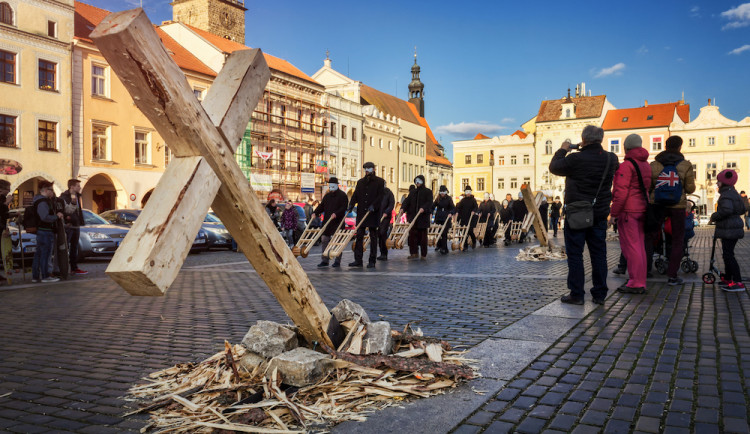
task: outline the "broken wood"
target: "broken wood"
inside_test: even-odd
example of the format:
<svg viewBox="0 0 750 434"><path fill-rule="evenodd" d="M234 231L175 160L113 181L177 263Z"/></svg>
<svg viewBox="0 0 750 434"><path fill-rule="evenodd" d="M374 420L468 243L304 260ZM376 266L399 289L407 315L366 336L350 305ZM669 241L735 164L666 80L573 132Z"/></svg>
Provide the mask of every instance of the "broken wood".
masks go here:
<svg viewBox="0 0 750 434"><path fill-rule="evenodd" d="M452 350L452 346L448 342L441 340L437 338L424 336L415 335L410 333L402 333L393 329L390 334L401 343L401 342L410 343L418 342L435 343L440 344L444 350L448 351Z"/></svg>
<svg viewBox="0 0 750 434"><path fill-rule="evenodd" d="M524 184L521 187L521 191L523 196L524 202L532 219L537 239L539 240L542 247L548 246L549 242L546 229L545 230L539 209L542 200L545 200L543 193L539 192L536 197L534 197L528 185Z"/></svg>

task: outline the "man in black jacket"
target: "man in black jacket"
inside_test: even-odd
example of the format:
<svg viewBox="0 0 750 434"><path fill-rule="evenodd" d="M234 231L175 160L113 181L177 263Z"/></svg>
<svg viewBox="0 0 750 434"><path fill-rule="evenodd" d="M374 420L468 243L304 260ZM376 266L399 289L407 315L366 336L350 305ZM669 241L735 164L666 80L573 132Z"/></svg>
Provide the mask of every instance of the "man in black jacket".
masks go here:
<svg viewBox="0 0 750 434"><path fill-rule="evenodd" d="M332 177L328 179L329 186L329 190L323 198L321 203L313 210L310 216L311 221L322 212L323 214L322 225L331 220L330 224L326 227L321 237L322 245L322 252L324 252L342 220L345 218L348 201L347 195L339 189L337 177ZM329 265L329 257L322 255L321 262L317 267L325 267ZM333 267L340 267L341 254L334 259Z"/></svg>
<svg viewBox="0 0 750 434"><path fill-rule="evenodd" d="M569 269L567 281L570 294L562 297L561 302L582 305L584 301L584 282L583 253L584 245L588 245L592 268L593 287L590 291L595 304L603 304L608 291L606 282L607 274L606 234L607 226L607 218L610 212L612 179L619 164L616 156L604 150L601 144L604 132L601 128L590 125L583 128L580 152L567 155L570 150L570 143L564 142L559 150L554 154L548 170L555 175L566 176L565 203L569 205L577 201L593 202L593 226L585 229L573 230L567 222L564 229L565 243ZM608 159L609 167L605 174Z"/></svg>
<svg viewBox="0 0 750 434"><path fill-rule="evenodd" d="M78 268L77 259L78 261L78 248L80 233L80 227L85 225L85 220L82 212L81 189L81 182L76 179L70 179L67 184L69 189L59 196L63 203L63 210L65 226L65 231L69 248L69 263L72 274L84 275L89 273Z"/></svg>
<svg viewBox="0 0 750 434"><path fill-rule="evenodd" d="M414 180L415 188L406 199L403 204L406 210L407 216L411 216L411 220L416 219L409 233L409 245L410 255L407 259L415 259L420 258L417 251L421 251L421 260L425 260L427 253L427 232L430 226L430 219L433 200L433 195L432 190L425 187L425 179L423 175L418 175ZM417 216L420 210L423 212Z"/></svg>
<svg viewBox="0 0 750 434"><path fill-rule="evenodd" d="M456 209L458 216L459 225L464 226L469 225L469 230L465 245L462 246L465 251L468 246L469 238L471 238L471 243L472 249L475 248L476 242L476 237L473 233L473 231L476 221L473 217L478 208L477 202L472 193L471 187L467 185L464 191L464 197L459 202L456 207Z"/></svg>
<svg viewBox="0 0 750 434"><path fill-rule="evenodd" d="M451 217L455 212L455 207L452 199L448 194L448 190L445 185L441 185L439 189L439 194L433 203L433 209L435 213L434 223L439 225L446 224L439 240L437 240L436 246L436 250L443 254L448 254L447 240L447 236L452 226Z"/></svg>
<svg viewBox="0 0 750 434"><path fill-rule="evenodd" d="M553 230L553 237L557 237L562 205L560 201L560 197L556 196L553 202L550 207L551 210L550 215L551 219L551 223Z"/></svg>
<svg viewBox="0 0 750 434"><path fill-rule="evenodd" d="M523 221L528 213L528 210L524 200L521 191L518 195L518 200L513 200L510 206L512 215L513 222L523 222ZM524 241L526 234L522 232L519 236L518 242L520 243ZM510 227L508 227L506 234L510 237Z"/></svg>
<svg viewBox="0 0 750 434"><path fill-rule="evenodd" d="M357 247L354 252L355 261L349 264L350 267L362 267L364 251L363 245L365 230L369 230L370 238L370 254L367 268L374 268L376 261L378 245L378 225L381 215L380 208L382 205L385 182L383 179L375 175L375 165L371 162L366 162L363 166L365 172L365 176L359 180L356 185L355 190L349 202L349 212L357 205L357 225L364 219L364 221L358 229L355 242Z"/></svg>
<svg viewBox="0 0 750 434"><path fill-rule="evenodd" d="M377 257L377 260L387 261L388 251L386 243L388 237L388 233L391 226L392 214L395 204L395 198L391 190L387 188L387 185L384 180L384 190L383 199L381 207L381 215L379 225L378 236L380 252L380 256Z"/></svg>
<svg viewBox="0 0 750 434"><path fill-rule="evenodd" d="M483 202L480 204L478 209L479 213L478 222L484 222L488 225L485 231L485 236L482 243L483 247L489 247L490 243L489 237L487 236L491 229L490 225L494 223L495 216L495 212L496 212L494 203L491 199L490 193L485 193Z"/></svg>

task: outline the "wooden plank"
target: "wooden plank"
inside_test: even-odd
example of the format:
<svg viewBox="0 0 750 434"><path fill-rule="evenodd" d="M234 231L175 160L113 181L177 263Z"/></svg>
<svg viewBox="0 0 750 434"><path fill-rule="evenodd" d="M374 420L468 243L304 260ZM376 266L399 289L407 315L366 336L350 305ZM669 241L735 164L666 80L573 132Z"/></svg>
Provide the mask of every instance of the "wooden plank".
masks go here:
<svg viewBox="0 0 750 434"><path fill-rule="evenodd" d="M239 121L243 129L249 119L249 114L244 122L236 116L230 122L230 116L219 112L224 109L230 110L238 104L222 102L206 106L217 112L209 115L197 101L182 72L167 54L151 24L141 8L110 15L92 32L91 36L138 106L178 156L202 156L222 183L212 206L259 275L267 284L288 315L308 340L332 345L327 330L331 316L303 270L266 214L260 202L234 159L232 146L228 141L237 131L227 123ZM190 218L203 219L206 208L196 209ZM243 95L229 95L224 90L216 95L242 99ZM161 238L158 243L170 244L170 239ZM209 197L211 192L201 191ZM247 106L255 107L254 102Z"/></svg>
<svg viewBox="0 0 750 434"><path fill-rule="evenodd" d="M540 241L540 246L547 247L549 244L548 236L543 224L537 203L528 186L525 184L521 186L521 191L528 210L533 216L533 222L537 239Z"/></svg>

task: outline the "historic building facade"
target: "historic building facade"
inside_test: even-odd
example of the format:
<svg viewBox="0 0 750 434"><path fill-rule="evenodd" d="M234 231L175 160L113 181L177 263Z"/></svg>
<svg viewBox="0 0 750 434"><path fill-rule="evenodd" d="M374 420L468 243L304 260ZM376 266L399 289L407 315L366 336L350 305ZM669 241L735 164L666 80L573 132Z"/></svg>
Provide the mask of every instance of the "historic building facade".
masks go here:
<svg viewBox="0 0 750 434"><path fill-rule="evenodd" d="M197 28L205 30L221 37L245 45L245 14L247 10L244 6L244 0L172 0L173 21L184 23Z"/></svg>
<svg viewBox="0 0 750 434"><path fill-rule="evenodd" d="M71 74L70 61L74 24L74 0L0 0L0 153L2 158L16 161L22 165L21 172L0 174L0 178L9 180L13 196L12 208L31 205L39 180L53 181L57 193L67 188L67 180L73 175L71 169Z"/></svg>
<svg viewBox="0 0 750 434"><path fill-rule="evenodd" d="M690 106L683 101L661 104L650 104L646 100L643 107L620 109L613 109L608 111L602 126L605 131L603 143L604 148L622 157L626 154L623 145L626 137L631 134L637 134L641 137L644 148L648 150L652 158L664 149L665 140L670 136L670 124L677 120L684 122L690 122Z"/></svg>

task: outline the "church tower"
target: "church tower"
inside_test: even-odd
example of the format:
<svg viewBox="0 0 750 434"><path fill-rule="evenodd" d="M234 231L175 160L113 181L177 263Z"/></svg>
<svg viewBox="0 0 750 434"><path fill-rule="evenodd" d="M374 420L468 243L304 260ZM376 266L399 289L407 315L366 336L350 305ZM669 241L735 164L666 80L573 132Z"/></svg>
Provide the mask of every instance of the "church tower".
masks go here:
<svg viewBox="0 0 750 434"><path fill-rule="evenodd" d="M415 46L414 60L414 64L411 69L412 75L412 80L408 86L409 92L409 102L413 103L417 109L421 117L424 117L424 86L420 79L420 68L417 63L416 47Z"/></svg>
<svg viewBox="0 0 750 434"><path fill-rule="evenodd" d="M244 0L173 0L171 4L173 11L173 21L183 23L239 43L245 45L245 13Z"/></svg>

